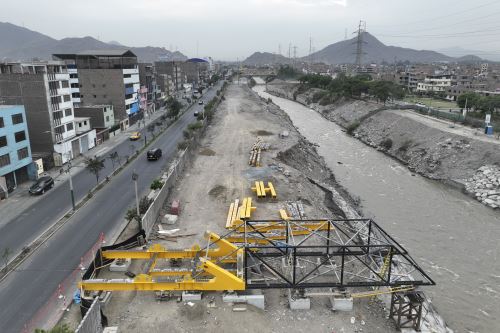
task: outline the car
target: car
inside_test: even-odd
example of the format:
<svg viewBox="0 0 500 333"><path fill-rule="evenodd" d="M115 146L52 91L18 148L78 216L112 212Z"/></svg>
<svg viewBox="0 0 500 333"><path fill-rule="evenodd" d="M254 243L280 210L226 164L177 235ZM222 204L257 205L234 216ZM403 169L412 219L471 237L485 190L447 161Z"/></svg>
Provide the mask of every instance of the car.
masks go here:
<svg viewBox="0 0 500 333"><path fill-rule="evenodd" d="M132 132L132 134L130 136L130 140L132 141L139 140L141 136L141 133L136 131L137 132Z"/></svg>
<svg viewBox="0 0 500 333"><path fill-rule="evenodd" d="M43 194L48 190L54 187L54 181L52 177L48 176L43 176L38 179L35 184L32 185L29 189L29 193L33 195Z"/></svg>
<svg viewBox="0 0 500 333"><path fill-rule="evenodd" d="M162 150L158 148L154 148L156 149L152 149L147 152L147 159L150 160L158 160L162 155Z"/></svg>
<svg viewBox="0 0 500 333"><path fill-rule="evenodd" d="M203 101L201 99L198 103L199 105L203 105Z"/></svg>
<svg viewBox="0 0 500 333"><path fill-rule="evenodd" d="M195 117L198 117L199 113L199 111L195 111L194 114Z"/></svg>

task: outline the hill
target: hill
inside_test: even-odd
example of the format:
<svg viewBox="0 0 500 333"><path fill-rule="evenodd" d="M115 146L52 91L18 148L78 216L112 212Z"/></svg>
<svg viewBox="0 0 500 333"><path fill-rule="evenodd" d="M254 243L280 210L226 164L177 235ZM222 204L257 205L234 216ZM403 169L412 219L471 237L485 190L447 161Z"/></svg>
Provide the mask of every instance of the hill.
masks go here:
<svg viewBox="0 0 500 333"><path fill-rule="evenodd" d="M292 61L288 58L287 58L282 55L275 54L267 52L255 52L243 61L243 64L248 65L257 66L261 66L273 64L277 63L286 64L291 62Z"/></svg>
<svg viewBox="0 0 500 333"><path fill-rule="evenodd" d="M129 49L136 54L140 62L151 62L156 61L160 57L173 60L187 60L186 56L179 52L172 52L162 47L155 47L151 46L143 47L130 47L122 45L118 42L114 41L110 43L106 43L89 36L78 38L66 38L58 40L37 32L5 22L0 22L0 60L8 60L12 61L23 60L30 60L34 58L49 60L54 53L69 53L87 50L116 49L118 44L120 49Z"/></svg>

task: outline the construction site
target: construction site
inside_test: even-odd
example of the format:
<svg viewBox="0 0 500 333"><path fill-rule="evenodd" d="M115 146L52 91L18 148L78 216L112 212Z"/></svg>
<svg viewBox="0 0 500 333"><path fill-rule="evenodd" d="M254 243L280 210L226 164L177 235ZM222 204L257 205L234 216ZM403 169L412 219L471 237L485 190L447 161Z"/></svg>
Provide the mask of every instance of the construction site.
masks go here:
<svg viewBox="0 0 500 333"><path fill-rule="evenodd" d="M261 99L245 84L234 82L225 90L225 96L199 141L191 148L194 153L162 204L161 212L153 225L137 234L137 224L130 224L115 245L104 247L98 252L79 285L82 306L74 305L61 321L80 332L90 332L86 323L78 324L83 314L85 318L95 314L98 322L108 332L214 332L357 332L440 332L437 321L425 301L425 288L435 284L410 255L411 249L405 249L375 221L362 217L356 208L355 201L340 187L313 145L306 141L292 124L287 115L271 102Z"/></svg>

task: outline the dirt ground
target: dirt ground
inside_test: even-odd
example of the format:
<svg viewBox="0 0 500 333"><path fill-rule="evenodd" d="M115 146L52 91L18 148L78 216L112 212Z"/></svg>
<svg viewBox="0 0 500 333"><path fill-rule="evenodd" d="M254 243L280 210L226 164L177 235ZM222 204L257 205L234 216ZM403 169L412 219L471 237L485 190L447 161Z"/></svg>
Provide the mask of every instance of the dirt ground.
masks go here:
<svg viewBox="0 0 500 333"><path fill-rule="evenodd" d="M309 218L343 217L343 213L324 190L312 183L310 178L330 185L335 180L313 147L300 136L288 119L276 106L264 102L245 85L233 84L229 86L212 122L198 148L198 154L177 185L173 194L168 200L180 199L181 212L175 225L162 226L166 229L180 228L177 234L195 234L188 237L178 238L177 242L157 241L169 249L189 248L196 243L204 246L203 234L208 230L224 234L227 212L231 201L245 197L252 197L257 208L251 219L278 219L278 212L286 200L301 201ZM311 298L311 311L290 311L285 290L263 290L266 300L266 310L261 310L247 304L244 312L233 312L234 304L222 303L221 293L205 293L201 302L181 303L177 295L166 301L158 301L152 292L115 292L110 302L103 310L109 321L109 326L118 326L121 333L136 332L306 332L350 333L359 332L383 333L396 332L393 323L386 318L386 310L380 303L364 299L356 299L353 312L332 312L327 297ZM279 199L275 201L258 201L250 188L254 180L273 181ZM270 145L270 149L262 153L262 167L252 167L248 165L250 149L258 137ZM135 261L130 268L135 274L140 273L143 265ZM123 278L124 274L108 272L99 277L105 278L118 277ZM278 135L286 130L289 136L282 138Z"/></svg>

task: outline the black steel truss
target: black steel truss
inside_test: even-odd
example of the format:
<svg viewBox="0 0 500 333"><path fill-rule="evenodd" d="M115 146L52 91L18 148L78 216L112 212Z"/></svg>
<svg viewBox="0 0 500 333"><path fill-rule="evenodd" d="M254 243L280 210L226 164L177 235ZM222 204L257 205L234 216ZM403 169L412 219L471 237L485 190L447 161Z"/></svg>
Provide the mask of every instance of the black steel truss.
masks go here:
<svg viewBox="0 0 500 333"><path fill-rule="evenodd" d="M435 285L434 281L423 271L403 247L399 244L376 223L370 219L324 219L320 220L252 220L244 221L243 230L233 230L222 238L237 235L245 240L239 246L244 249L244 275L247 289L278 288L291 288L295 289L333 287L343 288L350 287L393 287ZM310 230L307 235L297 235L297 231ZM274 226L273 232L269 231L268 225ZM275 240L279 235L283 239Z"/></svg>

